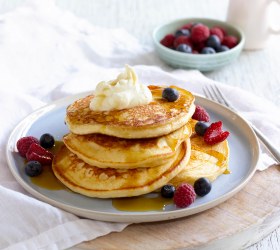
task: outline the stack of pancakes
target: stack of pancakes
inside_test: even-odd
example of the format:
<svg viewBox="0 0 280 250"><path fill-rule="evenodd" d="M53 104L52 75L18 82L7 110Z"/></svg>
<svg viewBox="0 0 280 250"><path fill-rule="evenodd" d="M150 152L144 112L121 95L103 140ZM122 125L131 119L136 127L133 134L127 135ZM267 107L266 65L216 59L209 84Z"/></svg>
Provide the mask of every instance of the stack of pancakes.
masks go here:
<svg viewBox="0 0 280 250"><path fill-rule="evenodd" d="M193 183L199 177L207 177L212 181L227 169L228 161L228 147L226 141L215 146L206 146L201 137L192 133L195 122L191 118L195 110L194 97L191 93L183 89L176 87L180 94L178 100L170 102L162 98L163 88L158 86L149 86L153 96L153 101L149 104L121 110L103 111L94 111L89 108L90 101L95 97L91 95L76 101L67 108L66 122L71 132L63 137L64 145L55 157L52 166L54 174L61 182L73 191L90 197L107 198L136 196L152 192L169 183L177 185L183 182Z"/></svg>

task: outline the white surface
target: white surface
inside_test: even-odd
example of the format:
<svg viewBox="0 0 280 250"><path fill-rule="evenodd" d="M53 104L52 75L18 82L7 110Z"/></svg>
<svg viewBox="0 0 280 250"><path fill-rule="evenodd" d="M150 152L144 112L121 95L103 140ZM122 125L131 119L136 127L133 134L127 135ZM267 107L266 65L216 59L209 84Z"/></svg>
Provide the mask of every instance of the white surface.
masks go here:
<svg viewBox="0 0 280 250"><path fill-rule="evenodd" d="M71 20L69 15L42 23L40 10L30 24L36 30L29 28L29 23L21 19L10 21L11 25L1 33L1 62L1 102L9 113L9 119L1 124L1 152L9 132L19 119L44 103L75 92L85 90L92 79L96 81L103 80L108 77L108 72L97 66L111 66L120 67L128 61L132 64L158 64L167 70L171 70L154 57L152 53L150 34L155 26L169 20L179 17L204 16L224 19L226 14L227 1L202 0L192 1L184 1L180 0L170 1L157 0L151 1L128 0L112 1L66 0L68 1L57 1L59 5L87 19L95 25L114 28L121 27L126 29L138 39L128 38L123 30L106 32L102 29L93 29L82 21L64 22ZM254 52L244 52L238 61L228 67L206 74L211 78L227 84L241 87L270 100L279 105L280 99L280 72L278 71L280 46L276 46L279 41L279 37L273 37L265 50ZM243 112L246 117L255 122L254 101L250 102L248 96L243 96L237 91L233 91L229 89L226 93L228 97L236 100L235 105ZM273 121L277 119L278 110L265 105L265 101L257 100L262 108L263 118L259 128L265 132L270 132L278 128ZM279 229L268 238L250 249L278 249ZM1 184L8 188L24 193L4 167L1 171ZM5 12L12 9L22 1L1 0L0 5L0 12ZM78 53L75 49L77 44L64 41L69 38L73 43L77 37L86 43L79 44L83 53ZM117 59L110 56L111 48L119 44L124 46L114 51L118 55ZM4 189L1 195L3 197L15 195L14 191L8 191ZM269 136L279 145L279 140L272 132ZM266 233L273 228L266 230L260 230L260 239ZM45 45L51 45L52 51L43 51ZM238 97L249 102L244 107L244 102L238 102ZM34 207L32 199L25 195L17 198L31 200ZM22 30L14 29L16 24L22 24ZM172 76L166 75L166 79L177 81ZM178 76L185 77L184 72L177 71ZM134 57L143 51L143 46L146 52L139 57ZM21 42L26 42L25 47L18 46ZM98 61L98 65L90 66L94 61ZM1 167L6 164L2 156ZM265 116L270 110L274 115ZM44 8L43 13L47 14L48 8ZM80 34L83 26L84 37ZM67 82L67 90L62 84ZM6 90L12 86L14 91ZM5 210L9 211L9 207L5 206ZM51 41L61 41L55 44ZM57 25L63 29L56 29ZM88 83L83 86L81 82ZM30 65L35 68L30 70ZM0 22L0 28L4 24ZM25 30L31 32L26 34ZM17 100L20 104L13 102ZM79 66L78 70L74 66ZM117 71L113 70L110 74ZM36 45L33 41L37 41Z"/></svg>

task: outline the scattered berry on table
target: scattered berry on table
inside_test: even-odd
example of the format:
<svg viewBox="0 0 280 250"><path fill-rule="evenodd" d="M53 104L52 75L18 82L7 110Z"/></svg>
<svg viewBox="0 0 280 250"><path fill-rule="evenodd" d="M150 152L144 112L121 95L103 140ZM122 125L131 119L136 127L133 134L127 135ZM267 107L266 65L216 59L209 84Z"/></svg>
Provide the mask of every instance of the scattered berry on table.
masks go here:
<svg viewBox="0 0 280 250"><path fill-rule="evenodd" d="M168 184L164 185L161 189L161 196L165 198L173 198L174 194L176 189L175 188L172 184Z"/></svg>
<svg viewBox="0 0 280 250"><path fill-rule="evenodd" d="M223 131L222 128L222 121L220 121L212 123L206 131L204 135L204 140L207 144L212 145L223 141L226 140L230 133L227 131Z"/></svg>
<svg viewBox="0 0 280 250"><path fill-rule="evenodd" d="M198 43L201 42L206 41L210 34L210 31L208 27L202 24L196 24L198 25L194 25L191 30L191 38L194 43Z"/></svg>
<svg viewBox="0 0 280 250"><path fill-rule="evenodd" d="M195 130L196 134L198 134L200 136L204 136L204 135L210 124L206 122L200 121L198 121L195 126Z"/></svg>
<svg viewBox="0 0 280 250"><path fill-rule="evenodd" d="M190 32L189 29L180 29L175 32L175 37L184 36L190 36Z"/></svg>
<svg viewBox="0 0 280 250"><path fill-rule="evenodd" d="M201 54L215 54L216 53L215 49L214 49L210 47L205 47L201 50Z"/></svg>
<svg viewBox="0 0 280 250"><path fill-rule="evenodd" d="M55 139L54 138L51 134L47 133L46 133L41 136L39 142L40 140L40 145L44 148L49 149L47 148L51 148L53 147L55 143Z"/></svg>
<svg viewBox="0 0 280 250"><path fill-rule="evenodd" d="M221 45L221 42L218 36L214 35L210 35L206 42L206 46L209 47L216 49L217 48Z"/></svg>
<svg viewBox="0 0 280 250"><path fill-rule="evenodd" d="M211 191L212 185L208 178L202 177L198 179L194 182L194 188L196 195L200 196L202 197L206 195Z"/></svg>
<svg viewBox="0 0 280 250"><path fill-rule="evenodd" d="M224 45L231 49L231 48L235 47L238 43L238 39L236 37L229 35L230 36L225 36L223 40L222 45Z"/></svg>
<svg viewBox="0 0 280 250"><path fill-rule="evenodd" d="M175 192L174 195L173 200L176 206L182 208L188 207L190 205L194 202L196 198L196 194L193 187L189 184L185 183L183 183L177 187Z"/></svg>
<svg viewBox="0 0 280 250"><path fill-rule="evenodd" d="M25 136L27 137L23 137L18 140L16 146L20 155L23 157L25 157L28 150L31 144L35 143L39 144L39 140L36 138L32 136Z"/></svg>
<svg viewBox="0 0 280 250"><path fill-rule="evenodd" d="M162 97L167 100L167 101L172 102L176 101L179 97L179 93L176 89L172 88L165 88L162 93Z"/></svg>
<svg viewBox="0 0 280 250"><path fill-rule="evenodd" d="M29 161L25 166L24 170L25 170L26 175L31 176L29 177L34 177L40 175L42 173L43 169L41 164L39 163L41 162L35 161Z"/></svg>
<svg viewBox="0 0 280 250"><path fill-rule="evenodd" d="M185 44L181 44L177 46L176 50L181 52L188 53L192 53L192 49L189 45Z"/></svg>
<svg viewBox="0 0 280 250"><path fill-rule="evenodd" d="M196 105L196 108L194 114L192 115L192 119L194 119L198 121L210 122L208 121L210 121L210 117L208 113L202 106L198 105Z"/></svg>
<svg viewBox="0 0 280 250"><path fill-rule="evenodd" d="M172 48L173 47L174 39L175 41L175 36L172 34L167 34L160 42L161 44L169 48Z"/></svg>
<svg viewBox="0 0 280 250"><path fill-rule="evenodd" d="M229 48L227 46L223 45L220 46L216 49L216 52L220 53L218 52L224 52L229 50Z"/></svg>

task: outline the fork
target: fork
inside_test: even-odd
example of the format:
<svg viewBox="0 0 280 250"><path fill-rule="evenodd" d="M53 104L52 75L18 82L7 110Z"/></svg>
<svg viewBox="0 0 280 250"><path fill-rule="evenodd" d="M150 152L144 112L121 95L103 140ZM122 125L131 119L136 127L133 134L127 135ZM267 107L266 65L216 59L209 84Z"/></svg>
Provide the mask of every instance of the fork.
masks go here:
<svg viewBox="0 0 280 250"><path fill-rule="evenodd" d="M227 107L233 111L237 113L239 113L225 97L222 92L218 87L218 86L214 84L212 85L206 85L203 89L204 93L207 98L217 102ZM268 138L257 128L254 125L247 121L248 123L254 131L257 137L263 144L271 154L278 164L280 163L280 152L276 148L274 145L272 145Z"/></svg>

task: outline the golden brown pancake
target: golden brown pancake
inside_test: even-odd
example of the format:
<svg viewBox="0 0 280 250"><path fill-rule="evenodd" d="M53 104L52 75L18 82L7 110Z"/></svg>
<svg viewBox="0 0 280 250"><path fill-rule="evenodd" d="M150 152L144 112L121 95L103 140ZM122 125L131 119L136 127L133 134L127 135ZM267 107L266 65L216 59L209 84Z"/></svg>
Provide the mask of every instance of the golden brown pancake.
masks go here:
<svg viewBox="0 0 280 250"><path fill-rule="evenodd" d="M126 169L100 168L88 165L68 150L66 146L63 146L53 160L52 168L55 175L63 184L73 191L90 197L107 198L136 196L152 192L167 183L185 167L190 157L190 142L188 138L180 146L173 157L160 166L149 168Z"/></svg>
<svg viewBox="0 0 280 250"><path fill-rule="evenodd" d="M228 169L229 155L229 149L227 140L224 141L211 146L205 143L202 136L194 135L191 138L191 156L189 161L185 168L174 178L169 182L176 186L184 182L188 183L193 185L198 178L205 177L209 179L212 182L219 176L229 171Z"/></svg>
<svg viewBox="0 0 280 250"><path fill-rule="evenodd" d="M173 156L180 145L183 141L190 137L192 132L191 125L187 124L185 126L167 135L155 138L135 139L126 139L99 134L79 135L71 133L65 135L63 139L64 143L72 153L76 154L78 158L79 158L91 165L103 168L122 168L126 169L130 168L151 167L161 165L168 159Z"/></svg>
<svg viewBox="0 0 280 250"><path fill-rule="evenodd" d="M169 102L162 98L163 87L155 86L149 86L153 96L153 101L146 105L142 105L127 109L107 111L92 111L89 106L91 99L95 97L91 95L76 101L67 108L66 122L71 132L78 134L86 134L99 133L112 136L131 139L156 137L171 133L186 124L193 114L195 110L194 97L191 93L183 89L173 86L171 87L177 89L180 94L179 98L174 102Z"/></svg>

